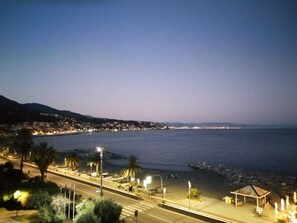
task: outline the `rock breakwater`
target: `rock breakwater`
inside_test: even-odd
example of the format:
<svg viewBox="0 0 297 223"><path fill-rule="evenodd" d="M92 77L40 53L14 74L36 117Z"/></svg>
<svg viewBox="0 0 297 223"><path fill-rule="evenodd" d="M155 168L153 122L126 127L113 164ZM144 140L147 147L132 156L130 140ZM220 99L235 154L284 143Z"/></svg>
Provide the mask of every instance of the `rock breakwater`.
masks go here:
<svg viewBox="0 0 297 223"><path fill-rule="evenodd" d="M276 191L282 196L290 194L297 190L297 180L296 176L290 176L273 173L268 173L259 171L234 168L225 167L224 165L220 164L221 165L216 165L205 162L195 162L187 164L191 169L198 170L205 170L213 172L226 178L229 184L234 187L239 187L249 185L263 186Z"/></svg>

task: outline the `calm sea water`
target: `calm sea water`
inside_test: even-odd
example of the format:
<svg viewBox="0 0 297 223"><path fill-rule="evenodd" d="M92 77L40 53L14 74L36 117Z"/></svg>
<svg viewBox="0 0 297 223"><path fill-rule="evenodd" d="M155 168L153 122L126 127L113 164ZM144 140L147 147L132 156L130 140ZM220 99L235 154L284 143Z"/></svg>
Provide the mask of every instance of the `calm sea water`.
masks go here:
<svg viewBox="0 0 297 223"><path fill-rule="evenodd" d="M297 129L242 129L240 130L177 130L143 131L108 132L90 133L60 136L47 136L34 138L34 143L45 141L59 151L78 149L95 149L96 146L102 146L111 152L125 156L135 155L139 158L139 162L143 167L178 170L188 170L187 163L200 161L215 164L223 164L230 167L261 170L265 171L297 175Z"/></svg>

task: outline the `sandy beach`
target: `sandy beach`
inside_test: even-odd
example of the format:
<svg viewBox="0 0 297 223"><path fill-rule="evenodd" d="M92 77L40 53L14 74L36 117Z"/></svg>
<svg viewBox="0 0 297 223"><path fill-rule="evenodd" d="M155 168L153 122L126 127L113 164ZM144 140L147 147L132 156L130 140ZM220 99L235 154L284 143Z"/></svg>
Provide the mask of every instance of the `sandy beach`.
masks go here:
<svg viewBox="0 0 297 223"><path fill-rule="evenodd" d="M143 180L148 176L153 176L152 183L147 188L157 188L158 190L157 196L162 196L161 185L161 181L160 177L161 175L163 185L166 189L166 199L174 201L186 198L188 191L188 181L190 181L193 188L197 188L201 193L201 197L208 198L212 198L220 200L226 196L232 196L230 192L242 187L234 184L229 180L225 177L215 172L209 170L191 169L189 166L188 171L167 170L161 169L153 169L143 168L142 173L138 173L135 180L140 179L140 185L143 185ZM103 172L114 178L120 177L120 173L124 166L116 165L112 159L112 163L106 160L103 165ZM266 190L272 191L271 196L270 194L268 200L273 205L275 201L279 201L281 197L281 194L273 188L266 185L260 185ZM77 169L80 172L91 174L91 168L87 164L88 158L85 156L81 156L81 163ZM92 171L95 172L95 168L93 165ZM62 163L60 159L60 166Z"/></svg>
<svg viewBox="0 0 297 223"><path fill-rule="evenodd" d="M151 169L143 168L142 172L137 174L135 180L140 179L140 185L143 185L143 180L148 176L152 176L152 183L147 188L157 188L158 190L157 196L162 196L161 187L161 181L160 176L162 177L162 181L163 185L166 189L166 199L170 200L175 201L186 198L188 191L188 181L190 181L193 188L197 188L201 193L201 197L206 197L215 198L221 200L225 196L231 196L230 191L231 191L237 188L231 186L227 180L223 177L217 174L210 171L204 170L196 170L190 169L190 167L188 171L183 171L156 169ZM103 172L115 178L120 176L120 173L123 168L123 166L116 165L108 162L104 162L103 167ZM78 171L82 172L83 171L90 174L92 169L87 165L87 160L82 160L82 164L78 167ZM95 169L93 166L93 172Z"/></svg>

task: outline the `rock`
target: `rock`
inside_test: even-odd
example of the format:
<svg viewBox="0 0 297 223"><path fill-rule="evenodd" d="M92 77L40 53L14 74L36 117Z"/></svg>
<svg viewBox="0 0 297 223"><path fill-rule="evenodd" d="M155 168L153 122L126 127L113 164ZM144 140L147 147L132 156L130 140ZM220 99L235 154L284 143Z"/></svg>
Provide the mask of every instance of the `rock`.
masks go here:
<svg viewBox="0 0 297 223"><path fill-rule="evenodd" d="M285 187L288 191L297 191L297 177L293 176L278 175L273 173L266 173L258 171L252 171L248 170L231 168L226 168L223 164L217 165L213 165L209 163L205 162L197 162L195 163L189 163L188 166L193 169L205 170L213 172L218 174L224 177L228 180L230 185L236 186L241 185L243 186L249 184L254 184L260 186L266 186L270 188L272 187L279 191Z"/></svg>

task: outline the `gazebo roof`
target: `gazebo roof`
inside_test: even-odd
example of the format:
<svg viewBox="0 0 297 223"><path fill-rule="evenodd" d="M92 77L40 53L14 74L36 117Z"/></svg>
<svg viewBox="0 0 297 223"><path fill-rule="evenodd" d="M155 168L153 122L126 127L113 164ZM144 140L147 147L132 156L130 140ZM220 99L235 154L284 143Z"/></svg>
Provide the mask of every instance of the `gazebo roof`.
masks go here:
<svg viewBox="0 0 297 223"><path fill-rule="evenodd" d="M238 195L252 197L257 198L261 198L270 194L270 191L268 191L259 187L252 185L248 185L244 187L235 191L231 192L232 194L236 194Z"/></svg>

